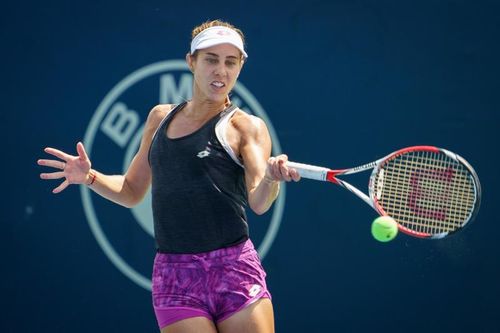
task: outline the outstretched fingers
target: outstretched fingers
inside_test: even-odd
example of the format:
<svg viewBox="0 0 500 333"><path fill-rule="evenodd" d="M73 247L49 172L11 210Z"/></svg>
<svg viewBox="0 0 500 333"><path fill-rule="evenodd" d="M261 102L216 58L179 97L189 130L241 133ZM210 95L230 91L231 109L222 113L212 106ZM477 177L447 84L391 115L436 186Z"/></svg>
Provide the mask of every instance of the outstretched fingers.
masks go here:
<svg viewBox="0 0 500 333"><path fill-rule="evenodd" d="M57 149L49 147L47 147L43 150L47 153L54 156L59 158L65 161L68 161L71 157L71 155L65 153Z"/></svg>
<svg viewBox="0 0 500 333"><path fill-rule="evenodd" d="M46 173L41 173L39 178L46 179L60 179L65 178L64 182L54 189L53 193L58 193L64 190L69 184L82 184L86 182L91 164L82 142L77 142L77 148L78 156L68 154L60 150L54 148L48 147L44 149L45 152L57 158L58 159L40 159L36 162L40 165L54 168L56 172Z"/></svg>
<svg viewBox="0 0 500 333"><path fill-rule="evenodd" d="M78 155L80 159L80 160L84 161L89 159L83 144L82 142L78 142L76 147Z"/></svg>
<svg viewBox="0 0 500 333"><path fill-rule="evenodd" d="M55 160L39 159L37 162L37 164L43 166L52 167L58 169L64 170L66 166L66 163L62 161Z"/></svg>
<svg viewBox="0 0 500 333"><path fill-rule="evenodd" d="M69 183L69 182L66 178L59 186L54 189L53 189L52 193L56 194L61 192L68 187Z"/></svg>
<svg viewBox="0 0 500 333"><path fill-rule="evenodd" d="M65 175L63 171L58 171L60 172L45 173L41 173L40 176L41 179L59 179L65 177Z"/></svg>
<svg viewBox="0 0 500 333"><path fill-rule="evenodd" d="M47 147L43 151L59 159L40 159L37 161L37 165L49 167L56 169L56 172L50 172L40 173L40 178L47 180L64 179L64 181L57 187L53 189L52 193L59 193L65 189L71 183L68 179L67 164L72 165L75 157L55 148Z"/></svg>

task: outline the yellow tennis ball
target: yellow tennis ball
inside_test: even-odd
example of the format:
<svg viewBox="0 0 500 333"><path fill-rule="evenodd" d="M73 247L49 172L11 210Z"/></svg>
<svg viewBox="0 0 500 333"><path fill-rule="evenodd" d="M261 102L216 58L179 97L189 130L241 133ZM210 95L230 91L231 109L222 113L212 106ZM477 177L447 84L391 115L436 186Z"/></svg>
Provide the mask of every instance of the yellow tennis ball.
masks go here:
<svg viewBox="0 0 500 333"><path fill-rule="evenodd" d="M397 223L394 219L389 216L380 216L374 220L371 226L371 232L373 237L377 240L381 242L387 242L393 240L397 236L398 232L398 227Z"/></svg>

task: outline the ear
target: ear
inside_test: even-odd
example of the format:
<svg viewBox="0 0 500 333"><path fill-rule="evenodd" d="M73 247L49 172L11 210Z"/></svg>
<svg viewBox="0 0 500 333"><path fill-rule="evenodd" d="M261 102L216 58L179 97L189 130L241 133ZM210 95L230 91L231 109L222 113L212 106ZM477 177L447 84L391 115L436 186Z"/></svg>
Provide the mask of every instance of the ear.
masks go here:
<svg viewBox="0 0 500 333"><path fill-rule="evenodd" d="M189 53L187 53L186 56L186 63L187 63L190 70L192 73L194 70L194 66L193 61L194 63L193 56Z"/></svg>
<svg viewBox="0 0 500 333"><path fill-rule="evenodd" d="M241 70L242 70L245 63L244 59L241 60L240 68L238 72L238 77L241 72Z"/></svg>

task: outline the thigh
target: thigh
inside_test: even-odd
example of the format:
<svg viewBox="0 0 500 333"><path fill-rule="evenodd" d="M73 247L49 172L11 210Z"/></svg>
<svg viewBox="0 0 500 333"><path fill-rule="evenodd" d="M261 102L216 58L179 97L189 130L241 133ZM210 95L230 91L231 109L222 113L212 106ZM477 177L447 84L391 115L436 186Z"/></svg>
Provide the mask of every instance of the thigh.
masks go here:
<svg viewBox="0 0 500 333"><path fill-rule="evenodd" d="M269 298L261 298L261 299L246 307L228 318L217 324L217 327L220 333L231 333L235 332L242 333L274 333L274 316L272 303Z"/></svg>
<svg viewBox="0 0 500 333"><path fill-rule="evenodd" d="M161 333L217 333L217 330L213 322L207 318L203 317L195 317L193 318L185 319L174 323L165 327L161 329Z"/></svg>

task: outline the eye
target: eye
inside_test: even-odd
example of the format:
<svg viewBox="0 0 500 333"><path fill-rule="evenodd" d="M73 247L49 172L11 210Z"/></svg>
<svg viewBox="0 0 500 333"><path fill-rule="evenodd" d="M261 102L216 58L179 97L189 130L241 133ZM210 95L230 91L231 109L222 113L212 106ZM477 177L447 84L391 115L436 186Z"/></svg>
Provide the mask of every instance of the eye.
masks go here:
<svg viewBox="0 0 500 333"><path fill-rule="evenodd" d="M238 64L234 61L227 61L226 64L228 67L233 67L237 65Z"/></svg>
<svg viewBox="0 0 500 333"><path fill-rule="evenodd" d="M206 61L210 64L215 64L219 61L217 59L213 58L206 58Z"/></svg>

